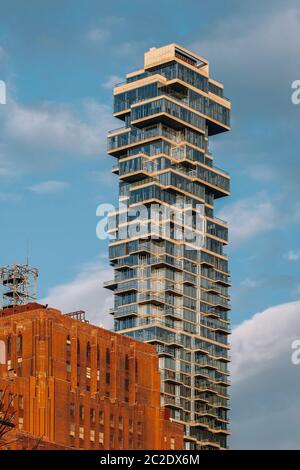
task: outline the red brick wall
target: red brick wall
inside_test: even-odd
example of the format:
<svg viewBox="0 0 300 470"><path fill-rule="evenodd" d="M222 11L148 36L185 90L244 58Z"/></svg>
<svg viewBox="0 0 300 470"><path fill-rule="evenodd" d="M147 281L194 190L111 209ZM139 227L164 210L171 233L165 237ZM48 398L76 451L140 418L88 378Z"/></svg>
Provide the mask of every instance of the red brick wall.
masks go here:
<svg viewBox="0 0 300 470"><path fill-rule="evenodd" d="M23 419L23 431L35 436L43 436L44 440L60 445L88 449L138 449L183 448L182 428L163 418L160 406L160 380L157 357L154 347L88 324L74 320L53 309L46 309L34 304L25 308L11 310L11 314L0 315L0 338L6 342L11 336L11 351L6 355L12 370L8 378L7 365L0 365L0 391L7 387L17 396L23 396L23 410L18 409L18 398L15 399L16 423ZM17 352L18 335L22 335L22 352ZM70 425L75 426L75 437L70 436ZM85 412L81 419L79 415L80 405ZM71 416L70 404L74 407L75 416Z"/></svg>

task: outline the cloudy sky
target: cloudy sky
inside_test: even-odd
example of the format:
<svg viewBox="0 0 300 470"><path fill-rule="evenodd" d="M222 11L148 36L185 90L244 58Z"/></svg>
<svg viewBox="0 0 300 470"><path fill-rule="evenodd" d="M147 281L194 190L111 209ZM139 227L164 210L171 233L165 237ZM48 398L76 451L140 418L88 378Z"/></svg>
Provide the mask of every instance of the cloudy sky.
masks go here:
<svg viewBox="0 0 300 470"><path fill-rule="evenodd" d="M114 84L123 80L125 73L142 67L144 50L176 41L210 59L212 75L225 84L225 94L233 101L232 132L216 137L211 143L216 165L229 171L232 176L232 198L219 202L217 211L220 218L228 219L231 227L230 264L232 275L233 366L232 409L232 448L300 448L299 412L300 368L291 363L291 342L300 336L300 241L299 129L300 107L291 103L291 83L300 78L300 1L284 0L243 2L235 0L209 2L185 0L172 1L162 0L143 3L137 0L108 2L69 0L29 0L25 2L0 0L0 78L7 82L8 104L0 106L0 265L25 260L28 244L31 263L40 269L39 298L65 310L84 308L94 322L110 327L107 311L111 304L111 295L101 288L102 281L111 277L107 259L106 241L99 241L96 236L96 209L99 203L116 203L117 183L110 171L112 160L105 154L107 130L121 125L111 117L111 89Z"/></svg>

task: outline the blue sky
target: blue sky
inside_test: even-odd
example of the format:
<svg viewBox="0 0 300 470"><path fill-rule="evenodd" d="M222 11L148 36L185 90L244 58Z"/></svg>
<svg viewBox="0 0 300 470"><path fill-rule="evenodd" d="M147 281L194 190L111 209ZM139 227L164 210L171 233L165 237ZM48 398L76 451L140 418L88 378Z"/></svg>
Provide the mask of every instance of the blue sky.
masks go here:
<svg viewBox="0 0 300 470"><path fill-rule="evenodd" d="M25 260L27 240L30 247L30 263L40 269L39 296L63 308L83 308L91 312L92 319L108 324L105 312L110 304L109 293L101 289L101 281L110 276L107 260L107 243L96 238L96 208L99 203L117 201L117 179L109 172L114 160L105 154L107 130L121 125L111 117L112 85L124 78L125 73L142 67L143 53L151 47L176 42L210 59L212 76L225 84L225 94L232 100L232 132L215 137L211 143L216 165L229 171L232 177L232 198L218 202L217 213L230 222L231 244L228 250L232 275L232 320L234 325L241 324L255 314L283 304L296 305L300 295L300 249L299 128L300 106L291 104L291 83L300 77L300 2L288 0L240 2L231 0L210 2L188 0L175 2L163 0L150 2L126 1L104 2L95 1L33 0L25 2L0 0L0 78L7 82L8 101L6 106L0 106L0 198L1 232L0 265Z"/></svg>

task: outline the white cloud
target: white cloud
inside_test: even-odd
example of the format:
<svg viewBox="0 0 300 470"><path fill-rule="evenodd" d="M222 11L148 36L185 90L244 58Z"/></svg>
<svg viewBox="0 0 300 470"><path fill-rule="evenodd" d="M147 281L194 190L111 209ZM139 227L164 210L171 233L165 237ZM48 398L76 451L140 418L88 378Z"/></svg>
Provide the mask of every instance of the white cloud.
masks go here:
<svg viewBox="0 0 300 470"><path fill-rule="evenodd" d="M124 82L124 78L121 77L116 75L110 75L107 79L102 85L103 88L110 90L117 85L117 84L122 82L123 80Z"/></svg>
<svg viewBox="0 0 300 470"><path fill-rule="evenodd" d="M9 109L4 127L4 131L7 137L25 145L30 145L36 148L65 150L66 151L87 156L98 156L100 150L103 146L106 132L111 121L111 115L109 107L104 105L99 105L93 101L84 102L81 110L82 118L77 116L76 112L70 107L61 103L43 103L38 106L24 106L16 103L12 103Z"/></svg>
<svg viewBox="0 0 300 470"><path fill-rule="evenodd" d="M113 324L112 316L109 313L109 308L113 306L113 293L102 287L103 282L113 278L113 272L108 268L104 267L100 259L98 261L85 265L80 273L74 279L67 283L56 286L50 289L48 295L41 302L50 306L57 308L65 313L78 310L84 310L89 321L97 325L102 325L106 328L112 328Z"/></svg>
<svg viewBox="0 0 300 470"><path fill-rule="evenodd" d="M110 31L106 30L107 29L93 28L95 29L91 29L87 34L87 38L92 42L101 43L105 43L110 36Z"/></svg>
<svg viewBox="0 0 300 470"><path fill-rule="evenodd" d="M285 258L290 261L296 261L300 260L300 249L299 251L295 251L291 250L289 252L285 254Z"/></svg>
<svg viewBox="0 0 300 470"><path fill-rule="evenodd" d="M300 449L300 443L299 420L300 416L299 408L300 366L293 365L291 361L292 350L291 345L295 339L300 339L300 301L275 306L255 315L234 329L231 340L232 346L232 431L231 448L248 449Z"/></svg>
<svg viewBox="0 0 300 470"><path fill-rule="evenodd" d="M61 165L68 160L92 158L99 158L100 153L106 153L106 138L108 130L116 128L116 119L112 117L110 106L99 104L93 100L84 100L76 106L53 102L43 102L36 105L24 105L14 102L8 102L5 108L0 125L1 144L0 153L0 176L18 175L28 171L33 172L40 170L51 169Z"/></svg>
<svg viewBox="0 0 300 470"><path fill-rule="evenodd" d="M235 102L241 102L244 109L247 108L248 116L250 111L260 115L265 112L282 120L281 105L285 105L286 112L291 116L290 99L290 86L292 81L298 78L298 72L300 64L299 51L300 7L291 8L279 6L278 8L268 9L268 13L263 15L251 15L250 11L243 15L239 13L230 19L226 17L210 28L211 35L206 35L205 40L199 40L190 45L191 49L208 58L212 64L213 74L215 69L222 73L224 83L230 84L235 93Z"/></svg>
<svg viewBox="0 0 300 470"><path fill-rule="evenodd" d="M38 194L44 195L47 194L51 194L61 192L69 188L70 184L69 183L64 181L59 181L52 180L44 182L29 187L29 190Z"/></svg>
<svg viewBox="0 0 300 470"><path fill-rule="evenodd" d="M238 200L225 206L218 215L221 218L229 222L230 230L230 240L233 246L246 241L266 231L273 229L278 224L279 226L279 209L275 206L273 201L263 194L258 194L252 197Z"/></svg>
<svg viewBox="0 0 300 470"><path fill-rule="evenodd" d="M15 194L16 193L6 192L0 192L0 202L5 203L9 203L18 201L20 199L19 195Z"/></svg>
<svg viewBox="0 0 300 470"><path fill-rule="evenodd" d="M253 179L260 182L270 182L275 180L279 175L278 176L278 171L277 169L266 164L252 164L242 171L242 173L246 175L251 177Z"/></svg>
<svg viewBox="0 0 300 470"><path fill-rule="evenodd" d="M103 45L107 44L109 40L113 37L113 34L116 29L121 27L121 25L125 23L123 17L113 16L109 16L104 18L99 22L97 26L93 27L88 31L86 36L88 40L96 45Z"/></svg>
<svg viewBox="0 0 300 470"><path fill-rule="evenodd" d="M244 287L251 289L253 289L260 286L260 281L253 279L247 278L243 280L240 283L241 286Z"/></svg>

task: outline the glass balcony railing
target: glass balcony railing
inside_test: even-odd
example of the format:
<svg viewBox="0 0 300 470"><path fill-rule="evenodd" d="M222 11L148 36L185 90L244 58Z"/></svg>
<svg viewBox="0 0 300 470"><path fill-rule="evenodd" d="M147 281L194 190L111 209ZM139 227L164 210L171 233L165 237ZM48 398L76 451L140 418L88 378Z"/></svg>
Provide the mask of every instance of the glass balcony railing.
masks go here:
<svg viewBox="0 0 300 470"><path fill-rule="evenodd" d="M146 118L159 113L165 113L171 116L187 123L191 125L204 132L205 130L205 119L197 114L190 111L183 107L168 100L164 98L161 98L156 100L149 103L132 108L132 114L131 118L133 122L134 121Z"/></svg>
<svg viewBox="0 0 300 470"><path fill-rule="evenodd" d="M180 143L185 141L202 149L205 150L207 144L202 134L200 134L191 130L185 129L181 131L173 129L167 126L159 124L147 129L131 128L115 135L108 136L108 151L111 151L131 145L137 144L147 140L159 137L164 137L169 140L176 143Z"/></svg>

